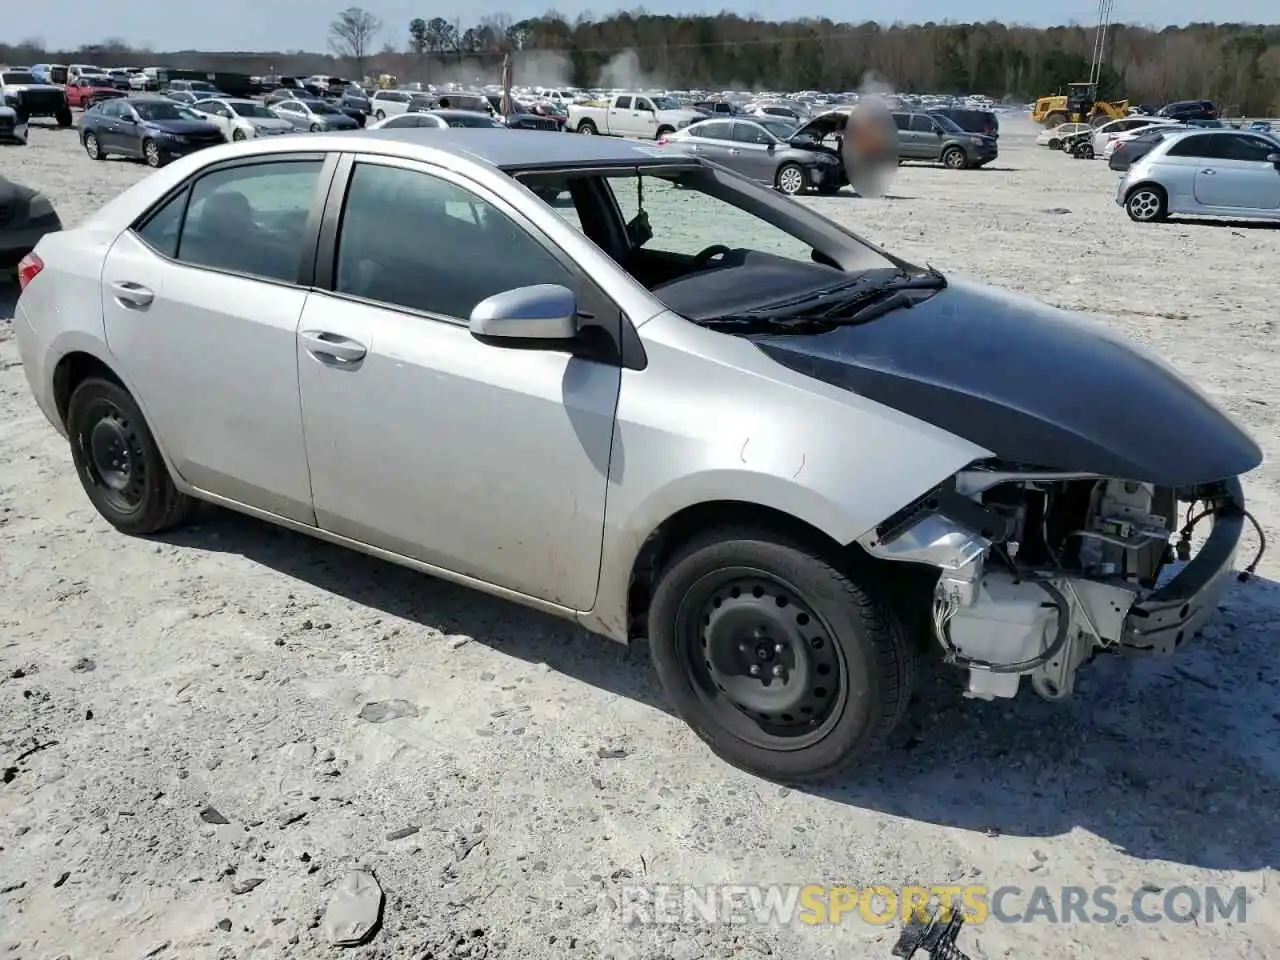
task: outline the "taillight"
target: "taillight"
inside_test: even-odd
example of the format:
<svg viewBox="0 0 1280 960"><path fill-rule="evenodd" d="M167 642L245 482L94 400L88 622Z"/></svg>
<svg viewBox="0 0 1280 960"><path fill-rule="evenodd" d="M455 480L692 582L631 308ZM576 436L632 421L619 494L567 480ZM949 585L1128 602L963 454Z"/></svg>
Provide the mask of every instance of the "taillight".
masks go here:
<svg viewBox="0 0 1280 960"><path fill-rule="evenodd" d="M18 267L18 278L20 290L24 290L29 283L42 271L44 264L42 260L34 251L22 258Z"/></svg>
<svg viewBox="0 0 1280 960"><path fill-rule="evenodd" d="M668 138L664 136L657 139L656 144L658 146L665 146L668 142Z"/></svg>

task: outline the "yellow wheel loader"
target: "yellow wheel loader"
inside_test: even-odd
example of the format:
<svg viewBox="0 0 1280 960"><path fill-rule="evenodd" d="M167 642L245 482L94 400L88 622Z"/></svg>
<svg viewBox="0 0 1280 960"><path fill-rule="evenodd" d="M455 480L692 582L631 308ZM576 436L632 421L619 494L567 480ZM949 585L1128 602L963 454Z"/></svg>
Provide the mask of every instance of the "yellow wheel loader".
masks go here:
<svg viewBox="0 0 1280 960"><path fill-rule="evenodd" d="M1068 83L1068 94L1043 97L1036 100L1031 119L1050 128L1063 123L1088 123L1097 126L1110 120L1128 116L1129 100L1105 101L1096 99L1096 85L1088 83Z"/></svg>

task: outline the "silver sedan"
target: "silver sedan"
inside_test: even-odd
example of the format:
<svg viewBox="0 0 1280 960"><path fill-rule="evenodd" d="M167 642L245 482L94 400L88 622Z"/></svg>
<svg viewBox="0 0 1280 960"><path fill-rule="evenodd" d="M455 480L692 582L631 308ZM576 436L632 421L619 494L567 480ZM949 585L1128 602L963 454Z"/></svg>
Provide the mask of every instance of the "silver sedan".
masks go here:
<svg viewBox="0 0 1280 960"><path fill-rule="evenodd" d="M1120 180L1114 200L1137 222L1160 221L1171 214L1280 221L1280 140L1268 134L1237 130L1193 130L1169 136L1129 167Z"/></svg>
<svg viewBox="0 0 1280 960"><path fill-rule="evenodd" d="M942 275L881 250L806 207L710 162L640 143L513 130L395 130L255 139L205 149L159 170L71 229L48 234L22 262L14 324L24 372L40 409L63 436L88 501L122 533L151 536L182 523L202 500L543 610L622 643L644 637L673 706L717 755L779 781L828 775L886 742L908 705L918 656L930 647L963 672L973 696L1014 697L1022 680L1050 700L1070 695L1077 669L1100 650L1169 651L1195 634L1226 590L1245 515L1240 476L1261 462L1259 447L1209 400L1142 350L1044 304ZM1158 589L1183 499L1206 506L1196 517L1213 523L1197 557ZM539 196L568 194L555 208Z"/></svg>

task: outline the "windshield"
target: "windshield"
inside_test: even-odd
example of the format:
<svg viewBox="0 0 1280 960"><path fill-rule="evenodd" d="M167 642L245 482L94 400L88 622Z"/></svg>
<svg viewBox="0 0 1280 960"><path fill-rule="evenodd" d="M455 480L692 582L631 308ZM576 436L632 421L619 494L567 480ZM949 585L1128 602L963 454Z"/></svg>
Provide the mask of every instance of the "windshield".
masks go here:
<svg viewBox="0 0 1280 960"><path fill-rule="evenodd" d="M892 258L806 209L777 205L760 196L760 190L712 167L679 166L663 176L622 168L602 174L525 174L520 177L567 221L613 255L615 261L673 311L689 319L713 326L725 318L784 304L900 269L919 270ZM626 247L620 250L609 222L625 224ZM575 188L578 181L598 182L604 190ZM597 207L603 196L608 210Z"/></svg>
<svg viewBox="0 0 1280 960"><path fill-rule="evenodd" d="M212 91L217 89L213 84L205 81L193 80L189 82L189 88L193 91Z"/></svg>
<svg viewBox="0 0 1280 960"><path fill-rule="evenodd" d="M933 118L945 132L952 133L966 133L956 122L946 115L938 114L933 114Z"/></svg>
<svg viewBox="0 0 1280 960"><path fill-rule="evenodd" d="M132 103L133 108L143 120L153 122L185 120L204 120L205 118L177 102L157 101L141 101Z"/></svg>
<svg viewBox="0 0 1280 960"><path fill-rule="evenodd" d="M755 118L755 122L763 127L780 140L788 140L798 128L798 124L782 118L763 116Z"/></svg>
<svg viewBox="0 0 1280 960"><path fill-rule="evenodd" d="M250 101L234 101L229 104L239 117L251 118L274 119L275 115L266 107L262 104Z"/></svg>
<svg viewBox="0 0 1280 960"><path fill-rule="evenodd" d="M321 101L311 101L306 104L315 114L331 115L340 113L341 112L328 104Z"/></svg>
<svg viewBox="0 0 1280 960"><path fill-rule="evenodd" d="M34 75L29 72L19 71L7 71L0 74L0 79L6 84L37 84L42 83Z"/></svg>

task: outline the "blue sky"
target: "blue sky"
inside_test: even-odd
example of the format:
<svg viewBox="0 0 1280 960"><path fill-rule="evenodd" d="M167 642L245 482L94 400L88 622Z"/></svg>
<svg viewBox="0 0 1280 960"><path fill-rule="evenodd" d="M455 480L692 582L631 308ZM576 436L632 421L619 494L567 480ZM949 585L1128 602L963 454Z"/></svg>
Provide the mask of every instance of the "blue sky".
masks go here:
<svg viewBox="0 0 1280 960"><path fill-rule="evenodd" d="M102 4L77 0L41 0L33 3L5 0L4 33L6 41L37 37L53 48L73 48L114 36L159 50L189 48L216 50L302 49L319 51L327 48L328 6L309 0L219 0L213 3L188 4L166 0L119 0ZM765 3L735 7L743 15L765 15L784 8L790 15L865 20L916 22L932 20L1005 21L1041 26L1073 21L1090 24L1098 6L1090 0L1063 0L1057 3L1029 4L1020 0L868 0L854 4L832 0L803 0L780 7ZM505 5L488 5L460 0L438 0L432 4L403 0L368 0L362 4L387 24L379 40L405 45L408 21L416 16L460 17L465 24L499 10L518 20L554 8L571 17L586 9L601 17L608 8L586 2L553 4L543 0L513 0ZM1202 0L1119 0L1114 15L1118 21L1156 25L1183 24L1212 16L1219 22L1280 22L1278 0L1219 0L1207 6ZM654 0L643 5L651 13L714 13L726 8L725 0ZM334 12L352 0L334 0Z"/></svg>

